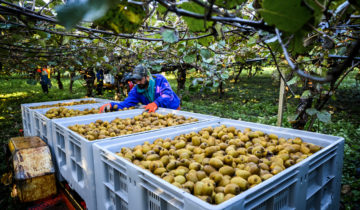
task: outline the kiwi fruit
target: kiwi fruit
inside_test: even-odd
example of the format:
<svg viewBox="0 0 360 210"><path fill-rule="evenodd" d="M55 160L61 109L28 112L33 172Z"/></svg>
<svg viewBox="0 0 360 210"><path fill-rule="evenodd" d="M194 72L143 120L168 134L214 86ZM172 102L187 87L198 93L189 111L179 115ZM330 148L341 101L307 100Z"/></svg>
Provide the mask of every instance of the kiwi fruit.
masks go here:
<svg viewBox="0 0 360 210"><path fill-rule="evenodd" d="M79 101L67 102L59 103L48 105L43 105L28 107L31 109L40 109L54 107L71 106L77 105L88 104L98 103L97 101L93 100L81 100Z"/></svg>
<svg viewBox="0 0 360 210"><path fill-rule="evenodd" d="M138 115L133 118L128 118L124 119L116 118L110 122L106 121L98 120L89 124L83 124L81 125L77 124L67 127L71 130L79 134L87 139L91 141L94 140L125 135L157 129L173 125L177 125L181 124L195 122L199 120L191 117L187 118L183 116L175 115L171 113L164 115L157 113L149 113L145 112L139 115ZM177 142L174 144L170 143L163 147L168 148L172 146L177 150L185 147L187 143L185 139ZM155 125L151 122L157 121L155 120L162 121L162 123L165 120L172 121L171 125L165 122L160 125ZM158 154L162 148L159 144L156 148ZM145 153L149 150L143 148L143 153ZM183 158L190 158L186 156L183 156ZM218 147L214 146L214 150ZM169 150L166 152L171 152Z"/></svg>
<svg viewBox="0 0 360 210"><path fill-rule="evenodd" d="M223 125L215 128L210 127L201 129L198 133L193 132L177 136L172 139L156 139L153 143L145 142L132 148L123 148L116 154L144 169L149 171L186 192L190 193L207 202L213 204L219 204L249 189L274 176L289 167L305 159L317 151L322 150L320 146L308 143L299 138L287 139L278 136L274 134L267 134L261 131L253 131L246 127L243 132L233 127L227 127ZM97 128L97 125L102 125L98 132L87 133L86 127L74 126L71 128L84 135L92 135L94 139L100 135L108 135L107 132L113 127L112 122L100 121L94 122L93 128ZM121 123L127 126L134 125L131 119L126 120L116 119L116 127ZM174 116L160 116L156 119L149 119L151 122L155 120L161 121L171 119L174 121ZM146 114L142 116L142 120L146 120L154 114Z"/></svg>

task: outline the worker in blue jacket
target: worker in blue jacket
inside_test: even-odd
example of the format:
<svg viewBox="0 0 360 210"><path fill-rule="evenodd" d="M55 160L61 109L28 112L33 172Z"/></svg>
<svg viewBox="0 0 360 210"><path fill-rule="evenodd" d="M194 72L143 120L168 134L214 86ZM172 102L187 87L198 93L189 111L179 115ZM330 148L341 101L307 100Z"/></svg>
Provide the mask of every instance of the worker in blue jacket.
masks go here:
<svg viewBox="0 0 360 210"><path fill-rule="evenodd" d="M148 110L150 112L155 112L159 106L160 107L174 109L180 109L180 100L173 90L172 90L170 85L164 76L157 74L152 75L143 65L137 65L134 70L131 77L135 85L135 86L129 93L128 97L122 102L113 102L104 105L100 108L100 112L104 112L106 108L116 110L131 107L137 105L139 102L145 105L145 110Z"/></svg>

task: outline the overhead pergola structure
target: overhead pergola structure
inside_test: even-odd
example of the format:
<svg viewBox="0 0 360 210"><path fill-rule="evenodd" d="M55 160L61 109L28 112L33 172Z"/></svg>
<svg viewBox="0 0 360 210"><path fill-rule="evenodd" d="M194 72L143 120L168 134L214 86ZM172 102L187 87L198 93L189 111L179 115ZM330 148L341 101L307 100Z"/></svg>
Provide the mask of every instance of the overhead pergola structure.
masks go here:
<svg viewBox="0 0 360 210"><path fill-rule="evenodd" d="M173 29L178 36L177 42L199 39L210 36L218 35L217 33L240 33L245 36L251 32L256 32L260 31L275 35L282 49L286 59L292 70L302 77L319 82L330 82L336 80L346 69L350 67L360 47L360 40L356 41L352 49L348 54L347 59L336 67L325 77L318 77L307 73L299 67L289 53L287 43L283 43L285 34L273 26L267 23L257 15L253 14L249 15L239 15L239 12L246 12L246 8L238 7L235 10L227 9L228 4L220 8L218 1L202 1L198 0L188 1L173 1L167 0L145 1L126 1L130 4L141 5L148 9L148 16L156 14L156 8L160 5L166 9L166 13L172 12L181 17L191 17L191 18L219 23L230 29L226 31L222 31L214 29L207 33L199 36L192 36L196 33L191 33L186 29L178 29L172 25L160 27L151 26L148 22L141 26L136 33L129 34L121 33L116 33L112 31L93 28L87 23L88 27L81 25L73 25L76 30L68 31L61 29L55 29L59 22L55 15L55 10L48 7L55 2L61 5L60 1L51 0L41 7L36 7L36 0L32 1L33 4L23 5L16 4L9 1L0 0L0 15L14 17L17 21L9 21L1 17L1 21L6 24L2 28L8 27L10 28L14 27L23 28L27 31L39 31L66 36L70 36L78 38L95 39L101 39L110 43L114 36L120 39L132 39L145 41L158 42L165 41L161 38L149 38L155 34L161 34L166 29ZM200 7L206 12L202 14L181 8L181 5L185 2L191 2L195 3ZM359 29L359 25L335 25L336 29L350 28L354 30ZM18 47L10 46L6 46L1 49L19 51ZM67 53L59 54L54 50L49 50L48 53L57 56L61 55L66 56ZM346 4L339 6L339 10L344 7L349 7L348 1ZM27 20L34 20L37 24L28 24ZM238 2L242 3L245 1L228 1L234 3ZM351 18L356 19L360 17L353 15ZM320 32L324 37L327 36L324 32ZM313 28L317 30L315 26L308 26ZM323 4L324 6L329 7L329 5ZM327 15L328 11L323 11ZM254 1L254 5L258 1ZM245 19L250 17L252 19ZM109 37L102 37L105 35Z"/></svg>
<svg viewBox="0 0 360 210"><path fill-rule="evenodd" d="M360 6L357 1L323 0L295 0L291 1L273 0L232 0L228 1L214 0L180 0L118 1L116 5L111 0L98 1L94 0L78 1L50 0L46 2L37 0L29 1L20 1L0 0L0 29L2 36L0 43L0 62L8 61L11 57L13 62L32 59L66 59L72 56L74 65L82 66L81 60L93 60L97 57L87 57L89 51L97 53L106 60L122 60L129 58L127 62L131 63L133 58L140 60L154 59L159 71L180 70L179 76L184 77L184 68L206 69L211 73L212 69L206 67L207 63L225 62L228 57L236 58L227 60L227 67L240 62L246 63L249 59L269 57L269 61L275 64L282 81L292 94L288 79L279 64L286 64L291 71L303 79L319 83L330 83L331 88L323 101L315 106L320 110L343 79L350 71L359 66L360 32ZM11 38L14 33L33 35L42 32L45 37L48 33L57 38L41 42L35 38L13 41ZM200 41L210 39L212 44L203 44L199 45ZM219 56L215 60L208 57L209 52ZM243 51L248 46L252 46L252 52ZM168 58L167 64L161 62L161 57ZM95 16L100 19L90 20L88 16ZM305 109L300 111L299 116L306 114ZM322 74L321 68L331 69ZM197 64L200 56L205 62ZM69 39L76 47L68 46ZM105 55L116 51L110 58ZM263 56L266 50L267 55Z"/></svg>

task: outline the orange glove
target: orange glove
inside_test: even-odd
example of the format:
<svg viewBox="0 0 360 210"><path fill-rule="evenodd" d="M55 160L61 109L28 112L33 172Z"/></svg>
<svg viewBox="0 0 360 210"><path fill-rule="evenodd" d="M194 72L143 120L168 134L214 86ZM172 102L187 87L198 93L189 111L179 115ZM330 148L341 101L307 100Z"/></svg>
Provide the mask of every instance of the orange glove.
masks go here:
<svg viewBox="0 0 360 210"><path fill-rule="evenodd" d="M145 106L145 110L149 110L149 113L154 112L156 111L158 107L156 103L154 102L152 103L151 103Z"/></svg>
<svg viewBox="0 0 360 210"><path fill-rule="evenodd" d="M110 110L112 106L110 105L112 104L108 103L103 105L99 108L99 113L102 113L106 111L104 110Z"/></svg>

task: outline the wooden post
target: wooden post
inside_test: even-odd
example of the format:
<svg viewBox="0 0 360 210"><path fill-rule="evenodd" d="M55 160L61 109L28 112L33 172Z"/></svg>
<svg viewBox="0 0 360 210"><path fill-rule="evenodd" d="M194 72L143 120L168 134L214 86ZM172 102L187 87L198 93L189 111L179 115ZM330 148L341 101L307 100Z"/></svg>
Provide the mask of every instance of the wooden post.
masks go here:
<svg viewBox="0 0 360 210"><path fill-rule="evenodd" d="M282 123L283 115L284 104L285 94L285 82L280 76L280 85L279 98L278 115L277 122L277 126L281 127Z"/></svg>

